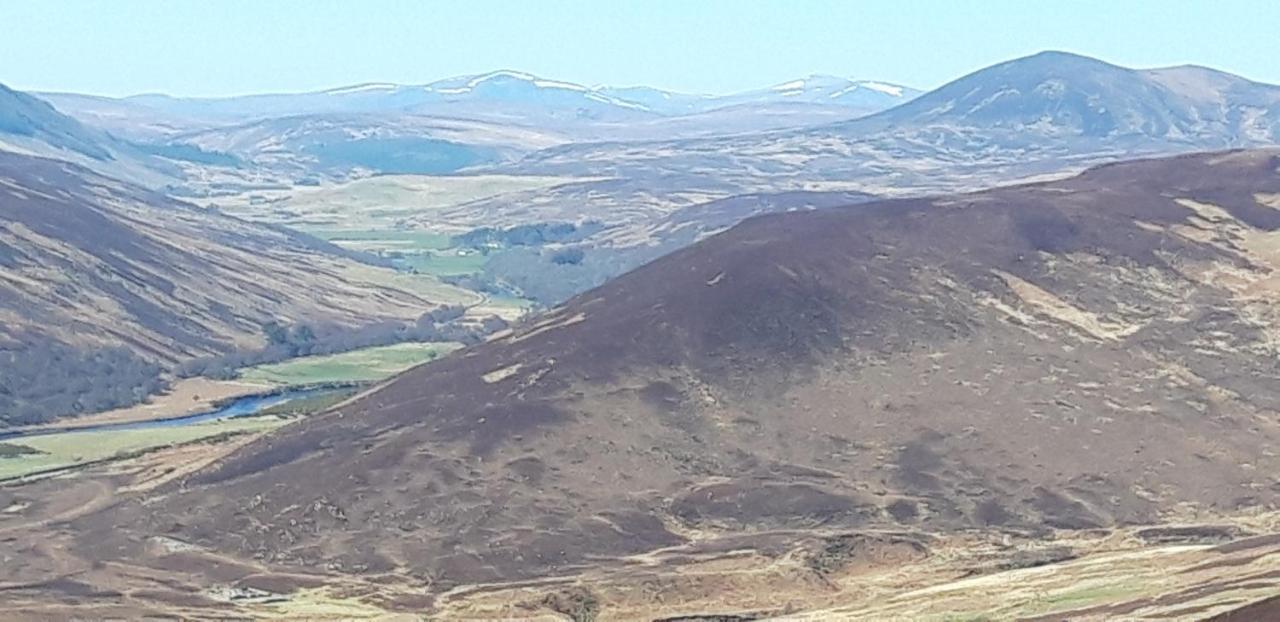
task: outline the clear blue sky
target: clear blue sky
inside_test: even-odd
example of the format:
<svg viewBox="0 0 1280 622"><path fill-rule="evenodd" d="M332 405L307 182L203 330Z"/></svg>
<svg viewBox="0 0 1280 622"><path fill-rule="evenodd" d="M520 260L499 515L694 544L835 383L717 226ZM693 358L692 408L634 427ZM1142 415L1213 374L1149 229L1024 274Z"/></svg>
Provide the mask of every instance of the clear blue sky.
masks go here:
<svg viewBox="0 0 1280 622"><path fill-rule="evenodd" d="M1229 70L1255 80L1280 83L1280 0L1155 1L1037 0L647 0L473 0L435 1L357 0L0 0L0 82L25 90L59 90L115 95L157 91L178 95L213 95L310 90L368 81L419 83L450 76L507 67L580 83L646 84L679 90L716 93L754 88L814 72L877 79L929 89L982 66L1047 49L1073 50L1122 65L1143 67L1193 63Z"/></svg>

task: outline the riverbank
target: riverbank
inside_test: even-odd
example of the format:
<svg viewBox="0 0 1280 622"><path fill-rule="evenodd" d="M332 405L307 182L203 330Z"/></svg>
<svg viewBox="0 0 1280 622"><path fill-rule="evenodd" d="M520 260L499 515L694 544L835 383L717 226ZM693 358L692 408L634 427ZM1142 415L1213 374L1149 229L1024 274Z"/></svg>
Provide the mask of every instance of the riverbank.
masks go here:
<svg viewBox="0 0 1280 622"><path fill-rule="evenodd" d="M329 355L300 357L279 362L243 368L237 380L215 380L199 377L176 380L165 393L152 396L145 403L87 415L64 417L39 424L1 429L0 435L13 434L22 435L38 432L56 432L98 428L110 425L141 423L176 419L215 411L235 400L255 396L266 396L293 389L345 387L381 381L414 366L434 360L461 347L455 342L411 342L360 349Z"/></svg>
<svg viewBox="0 0 1280 622"><path fill-rule="evenodd" d="M109 411L74 417L65 417L37 425L9 428L4 431L24 433L45 430L66 430L101 426L111 424L135 423L188 416L214 410L229 400L270 392L280 387L267 382L225 381L197 377L175 381L168 392L153 396L145 403Z"/></svg>
<svg viewBox="0 0 1280 622"><path fill-rule="evenodd" d="M321 411L355 392L357 387L314 386L310 387L279 387L267 392L225 399L219 407L197 413L167 418L99 423L93 426L30 429L24 432L4 431L0 435L0 482L46 476L143 455L162 448L178 446L196 442L209 443L249 434L258 435L272 430L300 417Z"/></svg>
<svg viewBox="0 0 1280 622"><path fill-rule="evenodd" d="M190 414L133 421L104 422L91 425L63 426L50 426L19 431L11 430L0 431L0 441L35 437L55 434L110 431L182 426L266 413L284 415L323 410L322 405L333 403L350 395L361 386L357 383L323 383L307 386L277 387L267 391L227 399L216 402L213 408ZM301 409L288 409L295 403L303 405Z"/></svg>
<svg viewBox="0 0 1280 622"><path fill-rule="evenodd" d="M210 443L246 434L258 435L275 429L290 422L290 418L271 416L245 416L203 422L182 426L163 426L128 429L95 430L91 429L61 432L53 432L2 439L0 444L30 450L18 456L0 459L0 483L64 473L123 459L140 456L158 449L199 442Z"/></svg>

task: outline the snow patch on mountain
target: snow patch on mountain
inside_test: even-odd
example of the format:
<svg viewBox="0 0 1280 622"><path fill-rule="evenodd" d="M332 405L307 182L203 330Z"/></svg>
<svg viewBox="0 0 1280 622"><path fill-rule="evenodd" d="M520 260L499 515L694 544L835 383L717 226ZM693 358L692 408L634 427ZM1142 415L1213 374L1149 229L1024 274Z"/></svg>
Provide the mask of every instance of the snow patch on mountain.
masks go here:
<svg viewBox="0 0 1280 622"><path fill-rule="evenodd" d="M860 86L896 97L902 97L904 93L904 87L871 81L859 82L857 86Z"/></svg>
<svg viewBox="0 0 1280 622"><path fill-rule="evenodd" d="M533 82L537 78L530 74L505 70L501 70L473 77L470 81L465 84L467 88L473 89L483 83L499 78L510 78L522 81Z"/></svg>
<svg viewBox="0 0 1280 622"><path fill-rule="evenodd" d="M535 79L531 83L540 88L550 88L577 91L580 92L588 92L589 89L581 85L570 83L551 80Z"/></svg>
<svg viewBox="0 0 1280 622"><path fill-rule="evenodd" d="M329 95L340 95L364 92L379 91L394 91L401 88L399 85L390 83L367 83L351 86L332 89L323 92Z"/></svg>

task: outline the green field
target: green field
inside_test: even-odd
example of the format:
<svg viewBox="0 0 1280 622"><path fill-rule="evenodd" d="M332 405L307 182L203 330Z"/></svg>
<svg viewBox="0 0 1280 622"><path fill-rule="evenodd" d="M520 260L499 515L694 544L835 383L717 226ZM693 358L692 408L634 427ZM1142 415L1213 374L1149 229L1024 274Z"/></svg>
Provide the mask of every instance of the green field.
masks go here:
<svg viewBox="0 0 1280 622"><path fill-rule="evenodd" d="M25 447L40 453L25 453L12 457L0 458L0 481L51 470L125 456L162 447L186 443L229 433L250 432L269 430L283 425L288 419L276 417L240 417L196 424L137 429L66 432L6 440L5 444L16 447Z"/></svg>
<svg viewBox="0 0 1280 622"><path fill-rule="evenodd" d="M510 309L522 311L527 311L536 305L528 299L510 296L490 295L487 300L483 305L488 308L505 309Z"/></svg>
<svg viewBox="0 0 1280 622"><path fill-rule="evenodd" d="M241 370L241 379L252 382L263 382L281 385L302 385L341 382L364 382L381 380L421 363L432 360L461 346L456 343L402 343L392 345L369 348L331 355L302 357L279 363L255 366Z"/></svg>
<svg viewBox="0 0 1280 622"><path fill-rule="evenodd" d="M0 442L0 459L15 458L27 455L41 453L36 450L26 446L20 445L14 445Z"/></svg>
<svg viewBox="0 0 1280 622"><path fill-rule="evenodd" d="M488 295L486 300L473 308L477 315L495 315L508 321L516 321L523 317L534 308L534 303L526 299L507 296Z"/></svg>
<svg viewBox="0 0 1280 622"><path fill-rule="evenodd" d="M412 255L406 255L402 258L394 261L398 265L416 270L418 272L438 276L446 276L472 274L481 272L488 261L488 257L479 253L461 254L454 252L424 252Z"/></svg>
<svg viewBox="0 0 1280 622"><path fill-rule="evenodd" d="M316 229L304 228L304 232L340 245L363 250L373 250L384 249L388 250L409 249L443 250L452 247L452 236L447 234L418 230L371 229L357 230L333 229Z"/></svg>
<svg viewBox="0 0 1280 622"><path fill-rule="evenodd" d="M342 389L335 389L331 391L326 391L317 395L291 400L285 403L263 409L256 414L261 415L298 416L314 414L324 411L360 392L360 386Z"/></svg>
<svg viewBox="0 0 1280 622"><path fill-rule="evenodd" d="M366 269L367 275L388 286L409 291L440 304L470 306L483 302L482 294L446 284L440 278L482 273L489 257L453 246L453 234L485 226L501 226L489 208L468 206L484 204L483 199L584 181L592 178L534 176L484 175L432 176L426 175L378 175L341 184L315 187L296 187L274 193L255 191L233 200L219 201L219 208L243 218L283 224L349 249L387 258L400 272L386 277L387 270ZM271 205L256 204L253 200L258 194L271 197Z"/></svg>
<svg viewBox="0 0 1280 622"><path fill-rule="evenodd" d="M376 254L389 258L397 267L435 276L444 276L472 274L482 271L488 258L478 252L454 248L452 237L446 234L424 231L384 230L368 229L364 230L308 229L308 233L352 250Z"/></svg>

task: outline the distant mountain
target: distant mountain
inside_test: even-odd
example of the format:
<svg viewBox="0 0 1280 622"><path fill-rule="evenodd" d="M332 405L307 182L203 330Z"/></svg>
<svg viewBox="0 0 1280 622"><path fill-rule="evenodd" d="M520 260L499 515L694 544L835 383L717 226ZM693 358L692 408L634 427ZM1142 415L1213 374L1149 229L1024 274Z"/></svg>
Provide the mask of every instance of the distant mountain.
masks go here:
<svg viewBox="0 0 1280 622"><path fill-rule="evenodd" d="M505 104L523 107L574 110L577 116L596 119L611 115L615 116L632 117L655 114L655 111L642 104L606 94L599 90L568 82L545 79L526 73L511 71L497 71L481 75L458 77L431 83L422 89L430 94L424 105L441 103L498 106Z"/></svg>
<svg viewBox="0 0 1280 622"><path fill-rule="evenodd" d="M333 113L272 118L199 130L168 137L163 144L172 147L193 147L201 152L227 154L247 164L247 168L296 181L323 177L340 178L371 173L447 174L469 166L499 162L543 147L565 143L565 139L554 133L478 120L412 115L382 115L347 113Z"/></svg>
<svg viewBox="0 0 1280 622"><path fill-rule="evenodd" d="M252 95L214 98L185 98L152 94L132 96L115 100L126 105L140 106L175 117L239 122L286 116L343 113L349 114L388 113L436 114L472 118L494 115L524 115L511 118L517 123L526 116L530 119L628 119L655 114L643 105L608 95L581 85L545 79L526 73L502 70L484 74L455 77L423 85L406 85L387 83L367 83L314 92ZM46 94L48 99L84 110L82 95Z"/></svg>
<svg viewBox="0 0 1280 622"><path fill-rule="evenodd" d="M363 173L447 173L475 165L496 165L538 149L570 142L702 137L812 126L858 118L891 106L916 94L911 89L885 84L816 76L773 88L726 96L688 95L647 87L591 87L505 70L442 80L423 85L368 83L308 93L255 95L219 98L179 98L162 95L141 95L117 99L64 93L41 94L56 106L88 123L131 139L149 154L232 169L245 162L254 170L232 175L249 179L230 185L261 183L264 175L274 184L320 177L340 178ZM217 179L219 187L227 186L225 173L194 176L199 180Z"/></svg>
<svg viewBox="0 0 1280 622"><path fill-rule="evenodd" d="M700 113L732 106L765 106L801 103L819 105L836 105L857 109L864 114L880 111L898 105L919 95L920 91L907 87L881 82L850 79L827 75L812 75L766 88L724 95L690 95L646 87L615 88L609 87L597 87L598 92L639 103L653 111L668 115Z"/></svg>
<svg viewBox="0 0 1280 622"><path fill-rule="evenodd" d="M1096 143L1100 146L1182 144L1190 148L1215 148L1273 143L1280 138L1280 87L1251 82L1231 74L1200 67L1182 67L1148 70L1128 69L1083 56L1060 52L1047 52L1003 63L970 74L884 113L832 129L856 133L892 128L959 128L1024 133L1056 139Z"/></svg>
<svg viewBox="0 0 1280 622"><path fill-rule="evenodd" d="M588 86L507 70L486 73L450 78L422 85L367 83L314 92L287 94L269 94L216 98L183 98L160 95L140 95L117 99L62 93L40 94L68 113L130 133L166 136L184 124L191 130L213 123L237 123L258 119L317 114L413 114L501 120L519 124L540 124L639 121L648 119L702 113L727 106L803 103L852 107L864 114L884 109L913 97L918 91L896 85L823 76L812 76L776 87L722 96L685 94L643 86L630 87Z"/></svg>
<svg viewBox="0 0 1280 622"><path fill-rule="evenodd" d="M1222 72L1196 67L1143 70L1128 69L1074 54L1047 52L985 68L880 113L823 125L733 136L615 144L564 145L531 154L513 167L517 171L548 174L563 170L599 175L704 175L751 190L806 189L806 184L836 182L858 184L858 188L877 194L968 189L1040 175L1067 172L1134 154L1164 154L1209 149L1273 145L1280 141L1280 87L1256 83ZM794 85L795 98L830 90Z"/></svg>
<svg viewBox="0 0 1280 622"><path fill-rule="evenodd" d="M621 87L597 86L593 90L604 95L631 102L643 106L647 109L665 115L680 115L701 112L716 106L721 98L713 95L679 93L646 86Z"/></svg>
<svg viewBox="0 0 1280 622"><path fill-rule="evenodd" d="M499 71L485 74L446 79L420 87L374 83L329 90L325 94L346 99L348 105L373 104L415 110L433 110L442 104L467 104L475 106L525 106L579 110L580 115L604 114L613 108L665 116L675 116L705 112L723 107L747 104L762 105L801 102L816 104L849 106L865 111L880 111L907 100L920 92L906 87L871 81L856 81L830 76L812 76L766 89L720 96L682 93L643 86L628 87L586 86L513 71Z"/></svg>
<svg viewBox="0 0 1280 622"><path fill-rule="evenodd" d="M833 104L852 108L871 113L894 107L910 100L919 95L920 91L907 87L881 82L861 80L857 81L829 75L812 75L804 78L776 85L766 89L746 92L719 98L722 103L735 105L785 102L789 103L800 102L812 104Z"/></svg>
<svg viewBox="0 0 1280 622"><path fill-rule="evenodd" d="M117 98L69 93L37 93L37 97L52 104L57 110L92 127L101 129L123 139L134 141L155 142L180 133L222 125L225 121L193 116L176 115L139 102L132 98Z"/></svg>
<svg viewBox="0 0 1280 622"><path fill-rule="evenodd" d="M215 175L195 175L182 191L198 195L230 189L377 173L446 174L468 166L495 162L569 140L554 128L581 123L587 118L614 119L609 110L616 107L628 116L636 111L578 87L540 80L507 71L448 81L422 87L370 84L316 93L207 99L144 95L118 99L68 94L44 94L50 101L90 122L131 137L130 150L161 164L173 159L197 168L221 167ZM102 130L93 130L96 136L113 140ZM65 118L41 101L51 114Z"/></svg>

